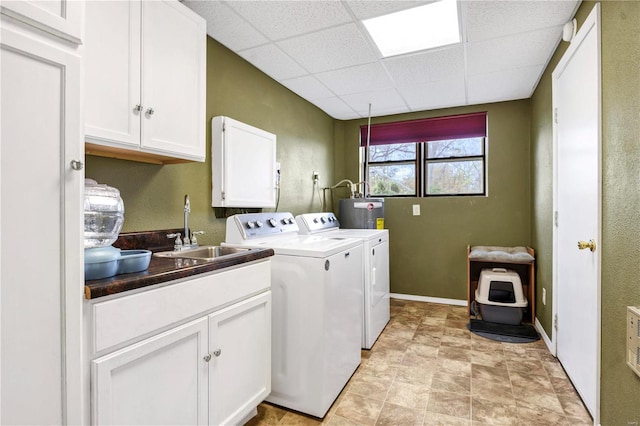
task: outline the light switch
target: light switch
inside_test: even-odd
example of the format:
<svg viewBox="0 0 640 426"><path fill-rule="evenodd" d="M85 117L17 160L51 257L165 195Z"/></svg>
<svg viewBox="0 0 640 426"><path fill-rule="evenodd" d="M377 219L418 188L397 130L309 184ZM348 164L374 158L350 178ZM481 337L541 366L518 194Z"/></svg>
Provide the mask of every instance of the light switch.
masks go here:
<svg viewBox="0 0 640 426"><path fill-rule="evenodd" d="M420 205L413 205L413 215L415 216L419 216L420 214Z"/></svg>

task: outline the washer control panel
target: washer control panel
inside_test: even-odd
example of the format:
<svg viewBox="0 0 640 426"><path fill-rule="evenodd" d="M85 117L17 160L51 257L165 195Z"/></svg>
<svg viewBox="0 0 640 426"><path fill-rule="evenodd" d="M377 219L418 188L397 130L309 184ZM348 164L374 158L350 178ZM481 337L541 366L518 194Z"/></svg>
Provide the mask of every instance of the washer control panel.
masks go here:
<svg viewBox="0 0 640 426"><path fill-rule="evenodd" d="M298 226L292 214L287 212L270 212L266 213L255 213L239 214L227 218L226 243L240 243L245 240L277 236L288 233L297 234L298 230Z"/></svg>
<svg viewBox="0 0 640 426"><path fill-rule="evenodd" d="M301 233L311 233L333 229L338 229L340 226L339 222L335 215L331 212L323 212L319 213L309 213L296 216Z"/></svg>

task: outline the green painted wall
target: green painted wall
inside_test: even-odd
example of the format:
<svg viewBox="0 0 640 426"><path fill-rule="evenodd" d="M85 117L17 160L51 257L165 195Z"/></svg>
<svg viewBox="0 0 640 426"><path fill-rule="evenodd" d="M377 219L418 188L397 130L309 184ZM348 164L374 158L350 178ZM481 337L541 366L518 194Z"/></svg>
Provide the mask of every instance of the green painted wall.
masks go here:
<svg viewBox="0 0 640 426"><path fill-rule="evenodd" d="M211 140L210 127L211 117L224 115L277 134L277 160L281 162L281 198L278 210L298 214L319 208L318 195L314 193L312 171L320 172L321 181L333 181L334 120L319 109L282 86L209 37L207 45L207 162L161 166L92 156L86 158L86 176L120 189L125 205L125 220L123 231L135 231L181 227L183 222L183 201L185 193L190 195L192 210L190 221L192 230L205 230L206 234L199 240L206 244L217 244L225 239L225 219L216 219L211 204L211 163L210 152Z"/></svg>
<svg viewBox="0 0 640 426"><path fill-rule="evenodd" d="M385 203L385 226L390 231L390 261L391 291L396 293L467 300L466 245L530 245L530 165L529 144L531 111L529 100L517 101L374 118L372 124L385 122L481 111L488 111L488 197L386 198ZM359 126L366 125L366 120L352 120L341 124L341 137L336 137L336 179L358 180L359 160ZM412 216L412 204L421 205L421 216Z"/></svg>
<svg viewBox="0 0 640 426"><path fill-rule="evenodd" d="M640 248L637 243L640 229L640 123L638 116L640 109L640 80L637 73L640 68L640 1L605 1L601 3L602 43L602 152L603 192L602 207L603 223L601 249L602 263L601 296L602 300L601 351L601 425L626 425L640 422L640 406L638 396L640 392L640 379L625 365L626 335L626 305L640 305ZM552 239L552 174L551 73L568 46L561 43L532 99L532 241L538 248L538 285L551 290L552 278L551 261ZM551 306L545 307L538 303L538 315L547 333L551 336ZM580 26L593 8L594 2L583 2L576 16Z"/></svg>

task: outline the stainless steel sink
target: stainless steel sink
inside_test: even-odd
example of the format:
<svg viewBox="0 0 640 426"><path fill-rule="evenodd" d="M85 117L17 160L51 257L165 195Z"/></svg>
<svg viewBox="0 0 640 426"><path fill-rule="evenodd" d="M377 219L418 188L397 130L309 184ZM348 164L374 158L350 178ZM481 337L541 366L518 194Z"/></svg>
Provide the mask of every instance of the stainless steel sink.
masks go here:
<svg viewBox="0 0 640 426"><path fill-rule="evenodd" d="M157 252L152 255L159 257L176 258L184 258L204 260L212 261L221 257L230 255L246 253L252 249L248 248L240 248L220 246L202 246L197 248L180 251L173 251Z"/></svg>

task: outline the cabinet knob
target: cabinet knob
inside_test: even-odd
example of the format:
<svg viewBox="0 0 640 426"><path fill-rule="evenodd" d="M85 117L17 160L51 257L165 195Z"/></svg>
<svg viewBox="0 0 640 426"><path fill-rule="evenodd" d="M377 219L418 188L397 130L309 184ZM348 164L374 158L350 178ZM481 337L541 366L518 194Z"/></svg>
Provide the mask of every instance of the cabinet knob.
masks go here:
<svg viewBox="0 0 640 426"><path fill-rule="evenodd" d="M137 104L134 108L135 111L138 112L142 111L143 107L141 104Z"/></svg>
<svg viewBox="0 0 640 426"><path fill-rule="evenodd" d="M84 164L82 161L76 160L72 160L70 163L71 168L76 171L79 171L83 169L84 168Z"/></svg>
<svg viewBox="0 0 640 426"><path fill-rule="evenodd" d="M153 108L149 108L146 110L146 114L151 115L153 115L155 112Z"/></svg>
<svg viewBox="0 0 640 426"><path fill-rule="evenodd" d="M203 359L205 362L209 362L211 360L212 356L211 354L207 354L207 355L203 357Z"/></svg>
<svg viewBox="0 0 640 426"><path fill-rule="evenodd" d="M214 351L213 354L214 355L217 357L219 357L221 354L221 349L218 349Z"/></svg>

